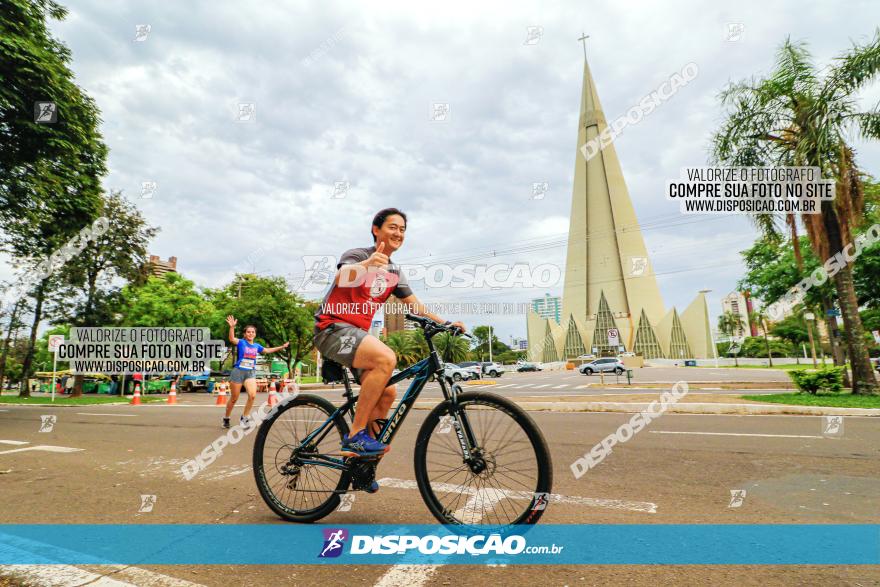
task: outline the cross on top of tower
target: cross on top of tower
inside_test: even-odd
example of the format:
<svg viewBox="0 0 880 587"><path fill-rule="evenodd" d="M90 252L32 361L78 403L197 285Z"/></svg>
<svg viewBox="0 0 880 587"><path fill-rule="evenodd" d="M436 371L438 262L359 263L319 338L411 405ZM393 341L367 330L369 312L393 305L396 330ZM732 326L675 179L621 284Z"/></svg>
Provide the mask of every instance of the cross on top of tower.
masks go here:
<svg viewBox="0 0 880 587"><path fill-rule="evenodd" d="M586 41L589 37L589 36L582 32L582 37L579 38L578 41L581 41L583 45L584 55L586 61Z"/></svg>

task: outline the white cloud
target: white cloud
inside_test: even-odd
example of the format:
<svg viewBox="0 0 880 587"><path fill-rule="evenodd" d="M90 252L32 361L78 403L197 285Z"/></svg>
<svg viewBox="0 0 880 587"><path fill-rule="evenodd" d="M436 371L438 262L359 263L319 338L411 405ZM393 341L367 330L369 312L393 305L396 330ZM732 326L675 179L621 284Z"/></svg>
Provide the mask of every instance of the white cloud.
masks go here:
<svg viewBox="0 0 880 587"><path fill-rule="evenodd" d="M608 119L616 117L689 61L699 64L700 76L640 124L627 129L615 143L639 219L644 223L678 212L662 195L664 182L685 166L705 164L709 138L720 118L716 96L724 83L769 70L775 49L787 34L807 40L822 63L874 29L879 10L865 1L841 11L837 4L770 3L748 0L727 7L680 1L641 6L614 2L568 3L450 2L428 6L400 1L377 4L282 2L252 6L213 2L124 4L82 0L71 6L71 17L53 28L72 50L79 83L98 101L111 154L107 187L123 190L162 231L150 249L164 257L177 256L182 273L212 287L256 248L268 251L257 267L281 275L302 273L302 254L334 254L369 242L369 223L375 210L393 204L410 213L410 232L401 259L478 251L567 231L581 78L580 29L587 30L590 65ZM725 259L724 269L685 271L660 280L666 304L684 307L701 287L711 287L719 298L731 290L740 274L736 252L753 240L748 221L736 218L719 234L717 221L644 231L657 273L702 265L707 257ZM255 123L235 123L234 110L238 101L257 103ZM531 260L564 264L564 244L526 256ZM524 317L497 321L501 338L525 333ZM449 122L429 122L429 107L434 102L450 103ZM880 150L876 146L859 147L864 168L876 171ZM140 181L157 180L160 188L152 200L139 200ZM743 39L733 44L725 39L728 22L744 23ZM345 199L329 199L335 181L348 180L352 188ZM532 183L547 181L552 186L544 200L530 200ZM542 26L545 34L536 45L524 45L527 26ZM136 23L153 27L146 42L133 42Z"/></svg>

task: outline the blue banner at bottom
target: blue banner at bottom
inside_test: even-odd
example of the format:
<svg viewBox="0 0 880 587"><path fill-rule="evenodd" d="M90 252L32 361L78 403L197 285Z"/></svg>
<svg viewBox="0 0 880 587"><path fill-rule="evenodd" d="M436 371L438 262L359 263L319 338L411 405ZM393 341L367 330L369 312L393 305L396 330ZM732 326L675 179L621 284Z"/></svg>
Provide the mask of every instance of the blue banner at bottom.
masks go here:
<svg viewBox="0 0 880 587"><path fill-rule="evenodd" d="M122 564L127 565L300 564L512 564L521 565L648 564L851 565L880 565L880 525L544 525L507 527L475 526L465 528L434 525L277 525L0 525L0 564Z"/></svg>

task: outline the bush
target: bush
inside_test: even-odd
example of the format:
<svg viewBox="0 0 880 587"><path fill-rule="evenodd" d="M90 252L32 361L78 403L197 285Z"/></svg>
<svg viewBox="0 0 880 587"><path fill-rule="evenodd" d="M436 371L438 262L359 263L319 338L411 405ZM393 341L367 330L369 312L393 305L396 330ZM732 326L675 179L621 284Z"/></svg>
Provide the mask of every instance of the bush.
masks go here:
<svg viewBox="0 0 880 587"><path fill-rule="evenodd" d="M791 370L787 372L801 392L815 394L820 391L840 392L843 388L843 371L846 367L828 367L815 370Z"/></svg>

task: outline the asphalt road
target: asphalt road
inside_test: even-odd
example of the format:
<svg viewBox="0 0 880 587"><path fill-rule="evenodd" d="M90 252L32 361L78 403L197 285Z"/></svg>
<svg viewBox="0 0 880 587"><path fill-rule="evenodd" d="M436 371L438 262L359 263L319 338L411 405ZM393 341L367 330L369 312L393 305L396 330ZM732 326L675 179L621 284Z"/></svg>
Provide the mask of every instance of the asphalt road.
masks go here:
<svg viewBox="0 0 880 587"><path fill-rule="evenodd" d="M637 392L640 384L672 386L675 382L703 383L699 392L723 395L741 395L745 393L778 393L783 384L791 382L789 376L783 370L759 369L663 368L634 369L632 387L620 387L627 383L626 377L607 372L604 376L604 383L598 374L589 376L573 371L549 371L520 373L508 372L497 378L488 377L483 380L492 382L491 390L509 398L542 396L591 395L616 395ZM442 395L438 383L428 383L423 391L422 398L439 399ZM727 389L731 382L750 384L765 383L768 389L748 390ZM398 385L398 392L402 393L410 382L406 381Z"/></svg>
<svg viewBox="0 0 880 587"><path fill-rule="evenodd" d="M628 418L627 414L533 412L551 447L554 461L554 493L579 498L551 504L541 523L879 523L880 515L880 427L874 418L847 417L842 438L823 438L820 418L797 416L699 416L667 414L614 452L598 467L576 480L569 465ZM220 407L186 404L177 407L164 405L75 407L0 406L0 519L5 523L222 523L282 524L258 497L250 467L253 435L233 447L194 480L185 481L178 467L220 435ZM879 567L607 566L476 567L454 566L403 568L383 566L340 567L292 566L164 566L156 567L48 569L52 576L37 576L47 569L32 569L33 584L79 585L109 575L120 584L154 586L219 585L481 585L501 583L529 585L635 585L678 584L749 585L880 585ZM350 511L336 511L322 522L342 525L359 524L435 523L416 490L407 487L414 478L411 447L426 410L415 410L377 471L385 486L375 496L358 492ZM141 495L156 495L153 512L140 513ZM742 506L730 508L731 490L747 490ZM57 416L52 432L39 432L43 415ZM53 453L33 448L45 445L79 450ZM66 583L55 576L61 571L74 574ZM264 548L268 545L242 545L242 548Z"/></svg>

